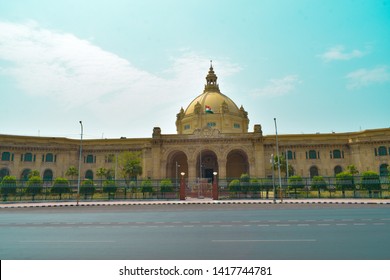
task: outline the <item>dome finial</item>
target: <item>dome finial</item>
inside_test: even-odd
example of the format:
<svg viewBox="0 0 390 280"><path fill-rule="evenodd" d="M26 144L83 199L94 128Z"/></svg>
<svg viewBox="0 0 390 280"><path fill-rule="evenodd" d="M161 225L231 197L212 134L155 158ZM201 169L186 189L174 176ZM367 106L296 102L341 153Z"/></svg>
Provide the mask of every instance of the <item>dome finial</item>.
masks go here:
<svg viewBox="0 0 390 280"><path fill-rule="evenodd" d="M210 60L210 69L213 69L212 62L212 60Z"/></svg>

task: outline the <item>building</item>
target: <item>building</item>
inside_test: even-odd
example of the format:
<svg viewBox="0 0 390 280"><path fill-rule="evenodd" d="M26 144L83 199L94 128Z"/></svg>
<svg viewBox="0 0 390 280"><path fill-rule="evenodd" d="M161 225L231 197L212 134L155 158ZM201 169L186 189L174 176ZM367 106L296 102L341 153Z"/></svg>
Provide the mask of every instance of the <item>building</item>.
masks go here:
<svg viewBox="0 0 390 280"><path fill-rule="evenodd" d="M275 135L263 135L260 124L255 124L250 132L248 114L242 106L240 108L228 97L221 92L212 66L210 66L204 91L191 102L184 111L182 107L176 117L177 134L171 135L163 134L161 128L155 127L151 138L83 140L81 176L86 178L97 179L96 172L100 167L116 169L116 156L124 151L137 151L142 154L143 178L159 179L164 178L177 178L182 171L189 181L199 178L212 178L215 171L219 178L234 178L246 173L253 177L263 178L272 176L271 157L276 154L276 144ZM294 169L294 173L307 178L317 175L332 176L346 169L347 165L355 165L359 171L372 170L387 176L390 159L390 127L349 133L279 135L278 136L280 154L286 155L290 164ZM44 180L51 180L57 177L63 177L70 166L78 166L80 147L80 140L54 137L43 137L0 135L0 178L10 174L20 179L26 179L30 170L39 170Z"/></svg>

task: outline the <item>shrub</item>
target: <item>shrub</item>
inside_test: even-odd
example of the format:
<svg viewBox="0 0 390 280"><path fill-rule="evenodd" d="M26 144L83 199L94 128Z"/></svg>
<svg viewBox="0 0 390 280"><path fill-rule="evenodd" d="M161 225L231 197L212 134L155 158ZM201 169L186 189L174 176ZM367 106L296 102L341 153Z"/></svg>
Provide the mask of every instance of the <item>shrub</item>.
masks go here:
<svg viewBox="0 0 390 280"><path fill-rule="evenodd" d="M56 178L53 185L51 189L51 193L56 194L58 194L61 201L62 195L62 194L71 192L71 188L69 186L69 181L65 178L57 177L59 178Z"/></svg>
<svg viewBox="0 0 390 280"><path fill-rule="evenodd" d="M161 192L172 192L174 191L172 181L169 179L164 179L162 180L161 180L160 184L160 188Z"/></svg>
<svg viewBox="0 0 390 280"><path fill-rule="evenodd" d="M249 175L245 173L240 176L240 189L241 191L246 193L247 192L250 190L250 177Z"/></svg>
<svg viewBox="0 0 390 280"><path fill-rule="evenodd" d="M325 180L322 176L315 176L312 178L311 185L312 189L317 190L324 190L327 186L327 184Z"/></svg>
<svg viewBox="0 0 390 280"><path fill-rule="evenodd" d="M0 186L0 192L1 194L4 198L6 201L7 196L11 194L16 194L16 177L12 176L4 176L2 180Z"/></svg>
<svg viewBox="0 0 390 280"><path fill-rule="evenodd" d="M261 186L260 182L257 179L253 178L255 179L250 179L250 190L254 192L258 192L261 190Z"/></svg>
<svg viewBox="0 0 390 280"><path fill-rule="evenodd" d="M92 180L90 179L86 179L88 180L83 181L80 187L80 194L83 194L85 198L89 195L91 196L95 193L96 189Z"/></svg>
<svg viewBox="0 0 390 280"><path fill-rule="evenodd" d="M153 192L153 190L152 183L150 179L149 179L142 181L141 186L141 192L144 193L148 193Z"/></svg>
<svg viewBox="0 0 390 280"><path fill-rule="evenodd" d="M381 189L381 184L379 174L373 171L367 171L362 173L361 182L361 184L362 188L368 190L369 192L370 198L371 196L372 191L380 191Z"/></svg>
<svg viewBox="0 0 390 280"><path fill-rule="evenodd" d="M31 176L28 180L27 184L26 193L31 195L32 196L32 200L34 200L35 196L38 194L42 193L43 187L43 183L42 179L38 176Z"/></svg>
<svg viewBox="0 0 390 280"><path fill-rule="evenodd" d="M232 180L229 184L229 191L234 192L239 192L240 190L240 181L237 179Z"/></svg>

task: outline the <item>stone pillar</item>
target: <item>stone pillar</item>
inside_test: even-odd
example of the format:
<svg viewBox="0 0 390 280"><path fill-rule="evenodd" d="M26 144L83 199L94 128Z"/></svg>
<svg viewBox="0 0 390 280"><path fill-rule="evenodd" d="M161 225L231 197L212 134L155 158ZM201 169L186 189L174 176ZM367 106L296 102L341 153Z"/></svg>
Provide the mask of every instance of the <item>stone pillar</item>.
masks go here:
<svg viewBox="0 0 390 280"><path fill-rule="evenodd" d="M218 160L218 165L219 169L218 174L219 178L226 178L226 168L227 160L225 159L222 159Z"/></svg>

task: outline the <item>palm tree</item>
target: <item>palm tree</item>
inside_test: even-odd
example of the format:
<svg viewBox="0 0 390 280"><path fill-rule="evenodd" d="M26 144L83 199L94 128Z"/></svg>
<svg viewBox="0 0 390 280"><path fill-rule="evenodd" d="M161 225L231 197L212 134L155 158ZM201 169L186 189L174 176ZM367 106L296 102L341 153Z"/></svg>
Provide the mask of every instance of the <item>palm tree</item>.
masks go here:
<svg viewBox="0 0 390 280"><path fill-rule="evenodd" d="M66 172L65 175L70 177L72 182L74 181L74 176L78 176L78 169L76 167L72 166L70 166Z"/></svg>
<svg viewBox="0 0 390 280"><path fill-rule="evenodd" d="M96 172L96 174L99 178L100 176L100 185L102 186L103 181L103 177L106 177L107 175L107 169L103 167L99 168Z"/></svg>

